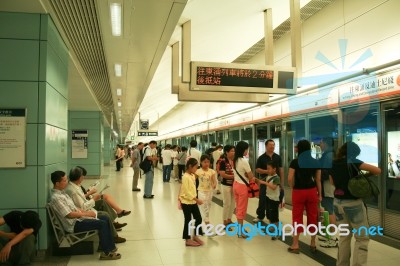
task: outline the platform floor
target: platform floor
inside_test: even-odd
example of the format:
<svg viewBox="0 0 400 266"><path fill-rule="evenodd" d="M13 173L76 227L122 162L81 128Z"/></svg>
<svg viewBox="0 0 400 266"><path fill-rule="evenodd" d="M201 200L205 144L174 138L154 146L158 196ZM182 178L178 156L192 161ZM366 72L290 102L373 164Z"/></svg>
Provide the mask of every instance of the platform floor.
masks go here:
<svg viewBox="0 0 400 266"><path fill-rule="evenodd" d="M279 266L286 265L296 266L317 265L335 265L337 249L333 248L327 249L319 248L316 254L309 253L307 248L309 241L306 237L301 236L302 248L300 255L288 253L286 249L291 242L273 241L268 237L257 236L249 241L229 236L217 236L212 238L204 237L205 245L200 247L185 247L184 242L181 238L183 225L183 212L177 209L177 195L179 188L179 182L162 183L162 170L156 168L153 192L155 199L143 199L143 192L131 192L133 170L128 166L130 161L126 160L120 172L116 172L114 166L105 167L105 176L102 180L102 184L108 183L111 187L105 192L113 195L122 208L133 211L131 215L118 220L129 224L118 234L128 239L126 243L118 244L118 251L123 255L119 261L101 261L101 264L120 265L209 265L229 266L242 265L275 265ZM368 265L377 265L382 266L399 265L400 257L400 251L372 240L369 245ZM98 253L91 255L72 256L69 260L68 265L86 266L99 265ZM216 195L211 208L211 223L216 224L221 223L222 208L219 204L220 195ZM254 218L258 199L249 199L248 219ZM280 219L285 224L291 222L291 212L287 209L280 213ZM138 182L143 191L144 177ZM93 183L93 180L85 180L85 184Z"/></svg>

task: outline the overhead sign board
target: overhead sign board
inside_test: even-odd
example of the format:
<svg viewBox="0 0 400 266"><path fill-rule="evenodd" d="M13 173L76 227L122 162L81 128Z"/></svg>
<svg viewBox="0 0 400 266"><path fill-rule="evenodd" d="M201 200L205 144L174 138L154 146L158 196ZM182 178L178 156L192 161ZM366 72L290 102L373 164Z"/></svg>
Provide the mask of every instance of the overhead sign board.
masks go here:
<svg viewBox="0 0 400 266"><path fill-rule="evenodd" d="M158 136L158 131L138 131L137 137L138 136Z"/></svg>
<svg viewBox="0 0 400 266"><path fill-rule="evenodd" d="M149 120L140 119L140 129L143 130L148 130L149 128Z"/></svg>
<svg viewBox="0 0 400 266"><path fill-rule="evenodd" d="M296 94L297 85L295 73L295 68L291 67L284 67L261 65L225 63L205 62L191 62L191 76L190 91L197 91L224 92L261 93Z"/></svg>

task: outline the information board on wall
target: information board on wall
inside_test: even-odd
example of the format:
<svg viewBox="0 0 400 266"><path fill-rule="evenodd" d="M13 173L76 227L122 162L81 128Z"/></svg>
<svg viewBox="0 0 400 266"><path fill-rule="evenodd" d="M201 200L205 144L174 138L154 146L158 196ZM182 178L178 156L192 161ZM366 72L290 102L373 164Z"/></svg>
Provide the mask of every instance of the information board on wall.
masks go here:
<svg viewBox="0 0 400 266"><path fill-rule="evenodd" d="M0 108L0 168L24 168L26 164L25 158L26 150L26 109L18 109Z"/></svg>
<svg viewBox="0 0 400 266"><path fill-rule="evenodd" d="M71 145L72 145L71 149L72 153L72 158L75 159L87 158L88 156L88 131L86 130L72 130L72 140Z"/></svg>
<svg viewBox="0 0 400 266"><path fill-rule="evenodd" d="M224 63L202 62L191 62L191 83L190 88L191 90L220 92L267 93L296 94L295 68L289 67L281 67L262 65L240 64Z"/></svg>

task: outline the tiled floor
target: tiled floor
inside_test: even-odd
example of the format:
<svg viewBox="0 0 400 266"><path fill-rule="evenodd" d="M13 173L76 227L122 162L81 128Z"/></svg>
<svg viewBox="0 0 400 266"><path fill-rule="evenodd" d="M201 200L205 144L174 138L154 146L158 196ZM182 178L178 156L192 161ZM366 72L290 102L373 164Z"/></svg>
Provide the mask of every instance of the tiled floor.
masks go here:
<svg viewBox="0 0 400 266"><path fill-rule="evenodd" d="M163 183L160 170L156 169L153 192L155 199L142 199L143 192L131 192L131 186L133 170L126 166L130 163L126 161L125 166L120 172L116 172L113 167L105 167L106 175L102 182L112 186L105 192L113 195L122 208L133 211L132 215L118 219L129 224L120 232L120 236L127 238L128 242L118 245L119 252L123 255L121 260L109 262L101 262L101 264L120 265L210 265L227 265L231 266L240 265L289 265L293 266L322 265L323 261L319 262L304 254L297 255L286 252L288 245L281 241L272 241L267 237L256 236L250 241L228 236L219 236L211 238L203 237L206 245L199 247L185 247L184 242L181 238L183 223L183 213L177 209L177 196L179 184L171 179L171 183ZM369 247L369 265L397 265L400 260L400 251L371 240ZM99 253L91 255L72 256L68 265L96 265L100 263L98 259ZM216 224L221 222L222 207L213 203L211 210L211 223ZM291 223L291 214L288 209L280 213L280 218L283 223ZM257 199L250 199L248 213L254 216L257 203ZM319 248L317 252L324 252L335 259L337 249L327 249ZM144 179L140 179L140 186L143 190ZM301 240L308 244L309 240L302 236ZM86 185L94 182L92 180L85 180Z"/></svg>

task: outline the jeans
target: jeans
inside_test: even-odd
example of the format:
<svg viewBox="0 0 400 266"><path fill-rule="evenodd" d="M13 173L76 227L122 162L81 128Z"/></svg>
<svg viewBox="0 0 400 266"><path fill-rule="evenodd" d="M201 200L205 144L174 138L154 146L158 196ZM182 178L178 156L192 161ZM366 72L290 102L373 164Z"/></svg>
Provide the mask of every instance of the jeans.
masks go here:
<svg viewBox="0 0 400 266"><path fill-rule="evenodd" d="M168 165L163 165L163 182L168 182L170 181L171 171L171 166L170 164Z"/></svg>
<svg viewBox="0 0 400 266"><path fill-rule="evenodd" d="M153 183L154 175L153 169L145 173L145 177L144 194L146 196L151 196L152 194Z"/></svg>
<svg viewBox="0 0 400 266"><path fill-rule="evenodd" d="M258 219L263 220L266 215L266 185L262 184L260 184L259 189L259 198L258 207L256 211L257 217Z"/></svg>
<svg viewBox="0 0 400 266"><path fill-rule="evenodd" d="M197 204L181 204L183 213L184 214L184 218L183 239L188 239L192 238L190 236L188 227L193 215L193 219L195 219L195 227L198 228L198 227L202 222L202 218ZM199 231L199 235L203 235L202 229L200 226ZM195 235L196 233L196 228L194 234Z"/></svg>
<svg viewBox="0 0 400 266"><path fill-rule="evenodd" d="M336 217L337 224L348 224L349 226L350 234L346 236L340 236L339 241L339 245L336 265L341 266L350 265L351 249L352 229L357 229L362 226L369 227L366 208L362 200L361 199L355 200L341 200L334 198L334 210ZM365 231L361 230L360 234L355 234L355 240L353 255L353 261L352 265L367 265L367 261L369 237L365 235Z"/></svg>
<svg viewBox="0 0 400 266"><path fill-rule="evenodd" d="M100 245L103 251L103 252L108 253L115 249L115 245L113 237L110 230L109 224L108 217L104 216L99 216L99 219L84 219L80 221L79 220L75 223L74 230L75 233L87 231L92 230L98 230L99 238Z"/></svg>

